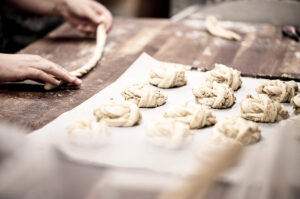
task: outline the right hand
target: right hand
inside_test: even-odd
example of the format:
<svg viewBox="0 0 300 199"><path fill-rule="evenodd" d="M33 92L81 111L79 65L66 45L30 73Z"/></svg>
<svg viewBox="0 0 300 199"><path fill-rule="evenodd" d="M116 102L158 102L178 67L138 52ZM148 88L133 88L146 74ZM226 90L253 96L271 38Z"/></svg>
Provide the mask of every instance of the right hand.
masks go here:
<svg viewBox="0 0 300 199"><path fill-rule="evenodd" d="M20 81L24 80L29 79L46 82L55 85L59 85L60 81L59 80L79 86L82 81L76 77L72 76L70 73L60 66L52 62L37 55L23 54L0 54L0 82L11 82Z"/></svg>
<svg viewBox="0 0 300 199"><path fill-rule="evenodd" d="M107 32L111 29L113 18L109 10L99 2L92 0L63 0L61 4L58 4L56 8L56 12L63 17L70 23L74 26L79 30L86 33L95 33L98 25L102 23L105 25Z"/></svg>

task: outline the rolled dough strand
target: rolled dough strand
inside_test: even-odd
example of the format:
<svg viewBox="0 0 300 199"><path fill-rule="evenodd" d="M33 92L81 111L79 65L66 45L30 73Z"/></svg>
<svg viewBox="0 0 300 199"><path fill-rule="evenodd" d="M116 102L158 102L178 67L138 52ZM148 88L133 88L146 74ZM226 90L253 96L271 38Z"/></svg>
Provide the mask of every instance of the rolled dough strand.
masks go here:
<svg viewBox="0 0 300 199"><path fill-rule="evenodd" d="M71 72L72 75L78 77L78 78L83 76L93 69L101 58L103 53L103 51L107 36L104 24L100 24L99 26L98 24L97 31L96 39L97 41L96 48L92 57L88 62L79 68ZM47 90L51 90L56 88L62 85L63 81L60 81L60 83L58 86L48 83L45 84L44 89Z"/></svg>
<svg viewBox="0 0 300 199"><path fill-rule="evenodd" d="M208 30L212 35L223 38L231 40L237 40L237 41L241 40L241 36L231 31L225 29L221 27L216 23L218 22L217 19L213 16L208 16L206 19L206 26Z"/></svg>

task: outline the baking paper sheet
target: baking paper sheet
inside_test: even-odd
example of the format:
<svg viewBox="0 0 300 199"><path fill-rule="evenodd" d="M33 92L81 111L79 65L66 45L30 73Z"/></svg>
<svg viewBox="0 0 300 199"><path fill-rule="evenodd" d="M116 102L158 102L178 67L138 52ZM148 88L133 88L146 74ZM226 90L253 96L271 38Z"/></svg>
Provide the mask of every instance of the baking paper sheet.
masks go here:
<svg viewBox="0 0 300 199"><path fill-rule="evenodd" d="M70 146L66 140L66 127L69 123L78 118L90 118L95 120L93 114L93 110L102 104L107 102L112 98L117 101L123 101L121 94L123 89L136 83L147 83L150 68L157 66L158 61L148 55L143 53L118 80L75 108L63 114L47 125L29 135L30 139L43 139L58 145L67 154L71 157L77 160L97 164L106 164L120 167L135 168L142 168L171 174L182 175L186 175L191 174L196 167L202 163L195 157L195 149L197 145L205 143L211 135L212 127L198 130L192 130L195 134L193 142L188 146L180 150L168 150L149 143L145 137L145 125L147 121L156 120L163 118L163 112L171 107L181 104L188 100L193 99L192 88L200 84L204 81L204 72L188 71L186 73L188 81L187 85L179 88L165 89L159 89L169 97L166 104L160 107L152 109L141 108L142 116L142 120L139 125L132 127L110 127L111 135L106 144L102 148L91 150L80 150ZM218 120L225 117L236 116L240 116L239 103L248 94L256 94L255 89L265 79L242 78L243 81L242 86L235 94L237 99L233 107L229 109L220 110L212 109ZM259 124L262 130L262 140L258 143L248 147L262 147L262 150L267 144L268 138L279 123L273 124ZM283 104L289 111L289 113L293 115L292 107L288 104ZM236 172L232 171L231 176Z"/></svg>

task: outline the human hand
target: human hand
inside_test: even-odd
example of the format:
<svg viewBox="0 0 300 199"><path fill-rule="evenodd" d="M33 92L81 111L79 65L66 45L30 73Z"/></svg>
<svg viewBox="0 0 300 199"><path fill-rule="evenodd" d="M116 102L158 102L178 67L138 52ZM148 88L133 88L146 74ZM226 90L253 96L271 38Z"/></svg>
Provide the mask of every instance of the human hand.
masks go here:
<svg viewBox="0 0 300 199"><path fill-rule="evenodd" d="M81 80L71 75L70 73L60 66L52 62L37 55L21 54L0 54L0 82L8 82L21 81L27 79L37 80L53 84L54 85L59 85L61 80L78 86L81 84Z"/></svg>
<svg viewBox="0 0 300 199"><path fill-rule="evenodd" d="M101 23L105 25L107 32L111 29L113 18L109 10L101 4L93 0L63 0L63 3L56 7L58 13L65 18L65 19L79 30L83 32L90 33L95 33L97 29L97 25Z"/></svg>

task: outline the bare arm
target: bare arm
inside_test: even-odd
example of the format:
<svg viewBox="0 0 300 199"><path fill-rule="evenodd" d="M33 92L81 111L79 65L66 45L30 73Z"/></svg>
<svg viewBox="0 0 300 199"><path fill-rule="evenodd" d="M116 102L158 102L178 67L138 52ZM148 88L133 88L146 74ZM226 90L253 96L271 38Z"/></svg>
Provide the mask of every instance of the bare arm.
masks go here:
<svg viewBox="0 0 300 199"><path fill-rule="evenodd" d="M6 0L6 3L16 8L21 10L30 12L32 13L50 15L58 15L57 10L56 12L57 7L62 6L64 1L65 0Z"/></svg>

